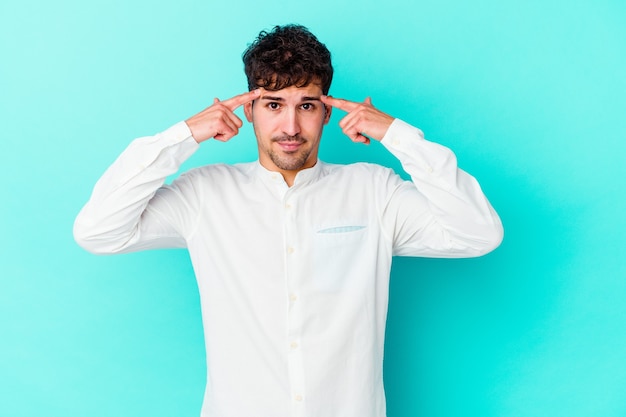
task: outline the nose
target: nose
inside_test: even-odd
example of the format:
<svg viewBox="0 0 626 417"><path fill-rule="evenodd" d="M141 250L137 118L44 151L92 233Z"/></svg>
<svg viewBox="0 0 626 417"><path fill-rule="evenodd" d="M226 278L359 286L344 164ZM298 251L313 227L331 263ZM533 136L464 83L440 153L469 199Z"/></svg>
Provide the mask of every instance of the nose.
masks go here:
<svg viewBox="0 0 626 417"><path fill-rule="evenodd" d="M281 122L281 128L283 133L288 136L295 136L300 133L300 124L298 118L297 112L293 109L289 109L288 111L283 112L283 118Z"/></svg>

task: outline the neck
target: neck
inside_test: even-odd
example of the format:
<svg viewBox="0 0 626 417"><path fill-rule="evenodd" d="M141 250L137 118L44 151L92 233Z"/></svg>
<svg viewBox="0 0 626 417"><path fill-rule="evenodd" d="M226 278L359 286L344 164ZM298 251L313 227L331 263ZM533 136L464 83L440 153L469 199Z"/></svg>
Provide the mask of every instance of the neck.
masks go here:
<svg viewBox="0 0 626 417"><path fill-rule="evenodd" d="M289 187L293 186L295 179L300 171L311 168L317 164L317 160L312 163L308 163L304 166L300 168L292 170L287 170L277 167L273 164L268 164L266 161L260 160L260 164L269 171L275 172L281 174L285 182Z"/></svg>

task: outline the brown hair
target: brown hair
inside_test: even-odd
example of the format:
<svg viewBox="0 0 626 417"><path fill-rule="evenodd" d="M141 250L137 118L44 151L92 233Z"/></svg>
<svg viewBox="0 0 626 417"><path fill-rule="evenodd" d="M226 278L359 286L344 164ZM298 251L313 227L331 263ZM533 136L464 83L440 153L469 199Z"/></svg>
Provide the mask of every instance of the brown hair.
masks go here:
<svg viewBox="0 0 626 417"><path fill-rule="evenodd" d="M261 87L274 91L291 86L302 87L312 82L320 83L324 95L328 93L333 75L333 71L330 52L305 26L291 24L283 26L275 26L271 32L262 31L255 40L244 52L242 57L249 90Z"/></svg>

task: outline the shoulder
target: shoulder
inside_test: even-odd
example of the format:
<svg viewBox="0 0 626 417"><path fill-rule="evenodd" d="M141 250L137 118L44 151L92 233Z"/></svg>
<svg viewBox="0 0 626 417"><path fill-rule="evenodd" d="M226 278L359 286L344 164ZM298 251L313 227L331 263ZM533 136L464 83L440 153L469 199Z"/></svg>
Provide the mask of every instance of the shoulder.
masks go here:
<svg viewBox="0 0 626 417"><path fill-rule="evenodd" d="M405 182L393 169L379 164L364 162L359 162L348 164L329 164L325 163L323 167L323 179L320 185L327 186L337 189L346 189L353 193L358 189L362 189L362 192L368 195L372 194L376 195L383 194L388 194Z"/></svg>
<svg viewBox="0 0 626 417"><path fill-rule="evenodd" d="M378 164L365 162L356 162L358 163L344 164L336 164L324 163L324 167L323 167L325 175L330 177L337 176L358 176L362 178L373 178L371 179L393 176L397 175L392 169Z"/></svg>
<svg viewBox="0 0 626 417"><path fill-rule="evenodd" d="M251 177L254 166L254 163L241 163L232 165L223 163L216 164L212 164L199 167L193 168L183 173L179 178L183 178L194 181L203 181L208 179L212 180L217 179L221 179L225 180L230 179L244 180Z"/></svg>
<svg viewBox="0 0 626 417"><path fill-rule="evenodd" d="M207 165L190 169L173 180L172 186L181 190L188 190L194 194L201 195L207 192L213 193L218 192L224 192L238 188L242 184L249 183L254 180L252 175L253 167L253 163L238 164L232 165L220 163Z"/></svg>

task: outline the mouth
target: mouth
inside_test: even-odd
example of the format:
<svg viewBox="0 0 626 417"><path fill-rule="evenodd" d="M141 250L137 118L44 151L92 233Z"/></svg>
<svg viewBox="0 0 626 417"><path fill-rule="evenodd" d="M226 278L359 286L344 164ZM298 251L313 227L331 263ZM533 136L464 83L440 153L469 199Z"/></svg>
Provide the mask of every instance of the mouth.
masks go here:
<svg viewBox="0 0 626 417"><path fill-rule="evenodd" d="M280 141L278 142L277 142L283 151L288 152L293 152L297 150L303 143L304 142L296 141Z"/></svg>
<svg viewBox="0 0 626 417"><path fill-rule="evenodd" d="M299 139L295 138L297 139L279 139L275 140L275 141L281 149L285 152L294 152L298 150L305 142L305 140Z"/></svg>

